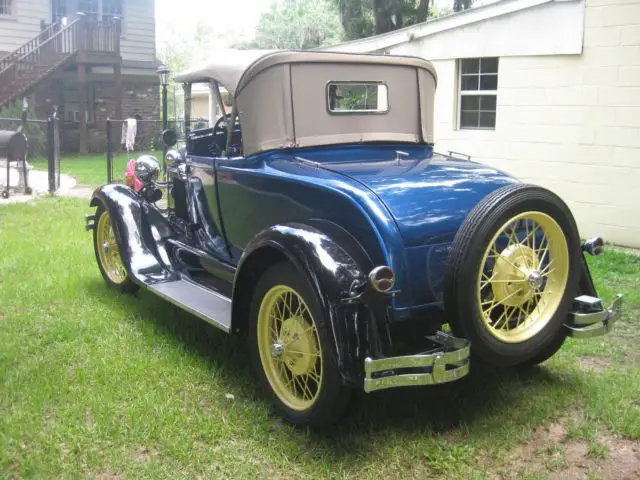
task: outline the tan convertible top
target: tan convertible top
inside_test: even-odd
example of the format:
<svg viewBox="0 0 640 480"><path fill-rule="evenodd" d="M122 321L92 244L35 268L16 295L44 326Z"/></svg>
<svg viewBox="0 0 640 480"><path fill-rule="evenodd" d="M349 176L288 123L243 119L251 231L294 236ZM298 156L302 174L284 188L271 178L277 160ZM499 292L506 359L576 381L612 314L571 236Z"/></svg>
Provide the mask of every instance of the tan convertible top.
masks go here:
<svg viewBox="0 0 640 480"><path fill-rule="evenodd" d="M276 65L289 63L340 63L361 64L402 65L426 69L435 77L436 73L432 63L417 57L391 55L357 54L335 52L283 50L244 50L228 49L212 53L213 60L178 74L175 78L176 82L186 83L207 82L211 80L215 80L222 85L233 95L262 71Z"/></svg>
<svg viewBox="0 0 640 480"><path fill-rule="evenodd" d="M242 131L244 155L249 155L271 149L377 141L382 142L433 143L433 119L436 73L431 63L423 58L391 55L355 54L335 52L309 51L230 50L214 54L215 60L177 75L176 80L186 84L216 81L233 95ZM328 85L336 83L371 83L385 86L385 110L372 113L355 111L342 114L330 109L328 103Z"/></svg>
<svg viewBox="0 0 640 480"><path fill-rule="evenodd" d="M236 88L240 79L248 67L261 57L276 52L276 50L224 50L212 53L213 60L206 63L180 73L175 78L176 81L186 83L209 82L211 80L216 80L226 88L231 94L235 94Z"/></svg>

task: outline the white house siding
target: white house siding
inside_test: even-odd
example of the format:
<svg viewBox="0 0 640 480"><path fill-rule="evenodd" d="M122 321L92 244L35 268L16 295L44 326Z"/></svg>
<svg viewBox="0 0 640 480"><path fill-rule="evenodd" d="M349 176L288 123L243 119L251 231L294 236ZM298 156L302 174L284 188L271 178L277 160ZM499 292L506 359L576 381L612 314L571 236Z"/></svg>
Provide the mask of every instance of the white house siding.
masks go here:
<svg viewBox="0 0 640 480"><path fill-rule="evenodd" d="M123 19L121 43L121 55L124 60L147 61L155 61L155 0L123 0ZM51 12L51 0L13 0L14 14L8 17L0 15L0 52L11 52L33 38L40 32L40 21L50 22L52 17ZM74 7L70 4L69 11L74 12Z"/></svg>
<svg viewBox="0 0 640 480"><path fill-rule="evenodd" d="M435 102L435 126L436 150L466 152L477 160L505 170L524 180L543 185L556 192L568 203L576 217L582 237L600 234L608 241L640 248L640 0L586 0L559 0L498 17L394 45L378 44L376 50L416 54L432 60L439 76ZM499 65L496 130L457 130L457 57L499 56ZM484 8L500 8L525 1L515 0ZM350 50L367 48L360 44L349 46ZM492 38L499 33L499 43Z"/></svg>
<svg viewBox="0 0 640 480"><path fill-rule="evenodd" d="M50 21L51 17L51 0L13 0L12 15L8 16L0 15L0 52L10 52L16 49L37 35L40 30L40 24L41 20Z"/></svg>
<svg viewBox="0 0 640 480"><path fill-rule="evenodd" d="M124 60L149 61L155 61L155 5L154 0L124 0L123 25L121 43L121 55Z"/></svg>

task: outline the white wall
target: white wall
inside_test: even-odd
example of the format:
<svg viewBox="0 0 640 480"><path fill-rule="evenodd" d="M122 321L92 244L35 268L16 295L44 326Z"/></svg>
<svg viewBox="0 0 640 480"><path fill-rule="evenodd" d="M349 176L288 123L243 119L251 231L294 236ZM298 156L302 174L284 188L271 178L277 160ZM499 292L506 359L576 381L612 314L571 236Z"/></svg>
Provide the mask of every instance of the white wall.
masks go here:
<svg viewBox="0 0 640 480"><path fill-rule="evenodd" d="M438 85L435 102L435 137L437 151L454 150L470 154L474 159L502 169L522 179L548 187L566 200L575 215L582 236L601 235L608 241L640 248L640 0L572 0L547 3L450 32L442 32L385 48L392 53L413 53L432 60L435 51L438 59L433 62L438 74ZM497 104L497 121L495 130L457 130L457 106L456 57L500 56ZM561 54L549 55L549 44L555 44ZM500 41L509 48L497 46L493 36L498 31ZM538 55L533 47L539 39L544 46ZM568 9L579 9L576 17L567 18ZM583 24L577 33L574 25L565 26L567 21ZM568 55L578 40L583 47ZM443 51L445 44L449 54Z"/></svg>
<svg viewBox="0 0 640 480"><path fill-rule="evenodd" d="M50 0L13 0L12 13L10 16L0 15L0 51L10 52L16 49L37 35L40 30L40 20L50 22L51 18L51 4Z"/></svg>
<svg viewBox="0 0 640 480"><path fill-rule="evenodd" d="M121 44L121 55L124 60L155 61L155 15L154 0L124 0L123 22Z"/></svg>
<svg viewBox="0 0 640 480"><path fill-rule="evenodd" d="M476 159L503 169L525 180L537 183L552 189L567 201L575 216L582 236L603 235L606 240L625 245L640 247L640 3L636 0L587 0L583 55L500 58L496 130L492 131L455 130L455 59L434 62L440 79L436 100L436 136L438 149L468 152Z"/></svg>

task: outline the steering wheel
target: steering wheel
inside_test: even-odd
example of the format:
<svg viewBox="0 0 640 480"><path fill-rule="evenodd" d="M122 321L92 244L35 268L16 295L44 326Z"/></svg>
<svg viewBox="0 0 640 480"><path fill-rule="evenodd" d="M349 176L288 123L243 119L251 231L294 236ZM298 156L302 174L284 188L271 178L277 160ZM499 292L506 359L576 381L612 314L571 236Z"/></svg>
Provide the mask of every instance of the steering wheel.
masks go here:
<svg viewBox="0 0 640 480"><path fill-rule="evenodd" d="M231 113L227 113L219 118L216 122L213 128L213 132L214 137L218 135L223 135L226 140L229 133L227 123L233 116L236 120L236 124L238 124L237 117ZM232 156L240 154L241 150L241 147L235 144L230 144L230 152L227 152L228 155ZM220 154L226 149L226 145L222 147Z"/></svg>
<svg viewBox="0 0 640 480"><path fill-rule="evenodd" d="M229 133L227 131L227 123L230 119L232 116L231 112L221 116L216 122L213 129L213 134L215 135L219 133L225 134Z"/></svg>

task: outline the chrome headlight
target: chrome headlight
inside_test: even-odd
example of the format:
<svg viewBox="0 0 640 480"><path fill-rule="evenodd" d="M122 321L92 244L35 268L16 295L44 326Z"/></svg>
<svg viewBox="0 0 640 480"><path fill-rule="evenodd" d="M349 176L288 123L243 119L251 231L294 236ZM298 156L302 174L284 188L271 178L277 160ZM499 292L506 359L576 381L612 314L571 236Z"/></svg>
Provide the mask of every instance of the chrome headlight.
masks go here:
<svg viewBox="0 0 640 480"><path fill-rule="evenodd" d="M159 177L160 171L160 164L156 158L150 155L143 155L136 160L135 167L135 176L143 185L147 185L156 182Z"/></svg>
<svg viewBox="0 0 640 480"><path fill-rule="evenodd" d="M181 156L178 150L174 149L169 149L171 150L168 150L165 156L165 161L167 165L172 165L181 158Z"/></svg>
<svg viewBox="0 0 640 480"><path fill-rule="evenodd" d="M395 275L392 269L387 266L376 266L368 275L370 285L377 293L386 293L391 291L395 284Z"/></svg>

